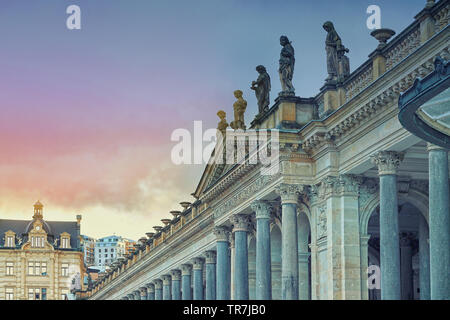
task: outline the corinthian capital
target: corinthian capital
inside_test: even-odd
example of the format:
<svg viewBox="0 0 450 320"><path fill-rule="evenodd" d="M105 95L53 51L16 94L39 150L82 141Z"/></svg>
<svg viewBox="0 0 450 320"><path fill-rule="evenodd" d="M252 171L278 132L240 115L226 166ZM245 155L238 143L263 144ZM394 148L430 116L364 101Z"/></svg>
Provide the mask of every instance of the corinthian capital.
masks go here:
<svg viewBox="0 0 450 320"><path fill-rule="evenodd" d="M228 242L229 240L229 230L225 227L221 226L219 227L215 227L213 231L213 232L216 237L216 241L219 242Z"/></svg>
<svg viewBox="0 0 450 320"><path fill-rule="evenodd" d="M256 219L270 219L271 217L271 212L272 208L270 204L266 201L262 200L256 200L258 201L254 201L251 205L251 209L256 212Z"/></svg>
<svg viewBox="0 0 450 320"><path fill-rule="evenodd" d="M377 166L379 171L379 175L395 175L400 164L404 157L404 152L386 151L381 151L371 156L371 162Z"/></svg>
<svg viewBox="0 0 450 320"><path fill-rule="evenodd" d="M248 215L242 214L234 214L230 219L231 223L233 224L233 228L232 232L241 231L248 232L250 228L251 222L250 218Z"/></svg>
<svg viewBox="0 0 450 320"><path fill-rule="evenodd" d="M171 270L170 273L171 276L173 281L181 280L181 271L177 269L173 269L175 270Z"/></svg>
<svg viewBox="0 0 450 320"><path fill-rule="evenodd" d="M289 203L293 203L297 204L298 202L298 197L300 193L304 191L304 187L303 185L291 184L285 184L283 183L276 187L275 191L279 196L280 194L282 204Z"/></svg>

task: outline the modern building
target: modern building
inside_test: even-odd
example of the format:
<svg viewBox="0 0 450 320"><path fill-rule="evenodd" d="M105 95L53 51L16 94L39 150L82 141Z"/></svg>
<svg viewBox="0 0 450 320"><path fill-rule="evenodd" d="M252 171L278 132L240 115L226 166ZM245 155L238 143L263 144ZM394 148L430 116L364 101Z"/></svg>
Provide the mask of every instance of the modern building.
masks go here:
<svg viewBox="0 0 450 320"><path fill-rule="evenodd" d="M124 238L119 236L113 235L111 236L104 237L97 240L95 246L95 266L102 267L102 271L104 267L108 266L112 263L118 258L125 254L126 250Z"/></svg>
<svg viewBox="0 0 450 320"><path fill-rule="evenodd" d="M34 204L34 213L31 220L14 220L0 219L0 300L65 300L69 295L74 277L84 274L83 255L80 244L80 231L81 215L77 215L77 220L73 222L57 221L48 221L44 219L43 206L39 201Z"/></svg>
<svg viewBox="0 0 450 320"><path fill-rule="evenodd" d="M249 145L241 162L230 164L213 161L208 164L193 194L196 199L192 204L182 202L183 210L171 212L174 217L139 241L143 244L134 254L119 260L107 274L96 281L86 295L92 300L247 299L300 299L304 300L345 299L450 299L450 235L448 149L435 145L405 129L399 121L399 100L401 94L433 72L441 77L450 57L449 0L428 1L411 24L395 36L392 30L382 29L372 33L380 43L365 62L349 72L342 41L351 48L351 39L343 39L335 48L327 38L328 53L322 52L329 75L324 85L314 97L297 97L288 81L293 68L279 74L283 85L290 90L281 92L269 108L263 108L246 131L259 134L269 130L266 146L273 151L268 157L273 165L267 166L256 161L259 151ZM425 108L422 119L444 132L442 117ZM233 126L243 128L239 108L247 105L238 91ZM228 125L222 111L218 128L228 137L235 132L223 130ZM330 32L336 32L332 24L328 22L323 25ZM215 160L222 156L217 147L212 156ZM448 105L444 102L438 110L448 112ZM297 51L296 62L302 60L301 51ZM289 40L282 38L283 45L288 46ZM294 51L286 48L285 56ZM409 95L400 102L408 101Z"/></svg>
<svg viewBox="0 0 450 320"><path fill-rule="evenodd" d="M95 249L96 239L89 237L85 235L81 235L81 244L82 250L84 254L84 263L85 267L89 267L94 265L95 263Z"/></svg>
<svg viewBox="0 0 450 320"><path fill-rule="evenodd" d="M131 254L134 253L136 248L135 247L136 241L130 239L124 238L123 238L125 245L125 251L127 254Z"/></svg>

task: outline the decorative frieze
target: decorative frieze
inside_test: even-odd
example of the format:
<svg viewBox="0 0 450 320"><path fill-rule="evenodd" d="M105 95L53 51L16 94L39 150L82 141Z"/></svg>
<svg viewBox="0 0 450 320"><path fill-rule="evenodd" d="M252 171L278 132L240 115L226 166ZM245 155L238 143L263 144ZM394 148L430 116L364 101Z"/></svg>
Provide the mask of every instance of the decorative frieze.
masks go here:
<svg viewBox="0 0 450 320"><path fill-rule="evenodd" d="M256 217L256 219L270 219L271 217L271 212L272 208L269 202L261 200L256 200L258 201L254 201L251 205L251 210L255 211Z"/></svg>
<svg viewBox="0 0 450 320"><path fill-rule="evenodd" d="M304 185L292 184L288 184L282 183L275 188L275 192L281 197L281 200L282 204L292 203L297 204L298 202L299 194L303 192L305 187Z"/></svg>
<svg viewBox="0 0 450 320"><path fill-rule="evenodd" d="M224 214L230 211L231 209L236 207L243 202L251 198L260 191L267 187L270 183L277 180L280 176L280 173L272 175L262 175L253 182L247 186L241 189L232 196L222 203L219 207L214 210L214 218L216 219L220 217Z"/></svg>
<svg viewBox="0 0 450 320"><path fill-rule="evenodd" d="M241 214L235 214L230 218L231 224L232 222L233 227L232 231L233 233L238 231L249 232L249 231L251 227L251 220L249 215Z"/></svg>
<svg viewBox="0 0 450 320"><path fill-rule="evenodd" d="M216 241L219 242L228 242L229 240L229 233L230 233L227 227L221 226L219 227L215 227L213 231L213 233L216 237Z"/></svg>
<svg viewBox="0 0 450 320"><path fill-rule="evenodd" d="M374 164L378 167L379 175L393 175L397 174L397 170L404 157L404 153L400 152L390 151L378 151L375 155L371 156L371 160L373 164Z"/></svg>

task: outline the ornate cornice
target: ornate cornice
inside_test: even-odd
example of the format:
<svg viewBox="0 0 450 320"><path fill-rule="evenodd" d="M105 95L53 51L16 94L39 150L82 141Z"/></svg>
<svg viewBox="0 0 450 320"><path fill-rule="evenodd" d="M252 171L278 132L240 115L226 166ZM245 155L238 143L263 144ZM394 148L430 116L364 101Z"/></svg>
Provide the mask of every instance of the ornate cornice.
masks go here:
<svg viewBox="0 0 450 320"><path fill-rule="evenodd" d="M378 167L379 175L393 175L397 174L397 170L404 157L404 152L386 151L380 151L375 154L371 156L371 160L373 164L374 164Z"/></svg>
<svg viewBox="0 0 450 320"><path fill-rule="evenodd" d="M319 148L326 144L334 145L335 141L341 138L356 127L360 127L364 122L375 114L380 112L394 102L398 100L400 93L409 88L417 77L423 77L434 71L434 66L433 61L435 56L438 55L447 57L450 45L446 47L427 59L427 61L405 74L396 81L390 81L390 86L374 96L365 103L358 102L353 112L349 112L348 115L337 122L332 122L329 127L325 125L321 130L313 133L305 138L302 145L303 150L310 154L314 150ZM353 103L354 97L338 109L345 109L349 105ZM382 77L396 70L393 69L386 72ZM367 88L358 93L358 96L367 90ZM383 81L380 76L374 83L378 81ZM327 121L325 119L322 123Z"/></svg>

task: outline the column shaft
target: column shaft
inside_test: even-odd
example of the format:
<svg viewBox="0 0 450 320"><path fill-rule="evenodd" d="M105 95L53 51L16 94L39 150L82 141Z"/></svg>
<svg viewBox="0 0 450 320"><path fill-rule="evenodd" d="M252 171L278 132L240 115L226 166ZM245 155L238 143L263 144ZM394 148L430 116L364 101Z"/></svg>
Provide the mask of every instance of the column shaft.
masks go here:
<svg viewBox="0 0 450 320"><path fill-rule="evenodd" d="M282 206L282 300L298 300L298 252L297 215L296 204L292 203L284 203Z"/></svg>
<svg viewBox="0 0 450 320"><path fill-rule="evenodd" d="M381 294L383 300L400 300L401 296L400 269L400 255L399 240L398 217L397 184L396 175L390 174L380 176L380 247L381 281Z"/></svg>
<svg viewBox="0 0 450 320"><path fill-rule="evenodd" d="M430 250L430 268L431 290L431 300L450 300L450 224L449 201L449 189L448 150L443 149L435 146L429 145L429 228Z"/></svg>
<svg viewBox="0 0 450 320"><path fill-rule="evenodd" d="M172 280L172 300L181 300L181 291L180 280Z"/></svg>
<svg viewBox="0 0 450 320"><path fill-rule="evenodd" d="M248 268L248 257L247 236L247 232L243 231L237 231L234 233L235 239L235 259L234 272L235 273L234 280L234 300L248 300L249 298Z"/></svg>
<svg viewBox="0 0 450 320"><path fill-rule="evenodd" d="M230 300L230 284L229 279L230 267L230 263L228 249L228 241L218 241L216 245L217 251L217 278L216 282L217 296L217 300Z"/></svg>
<svg viewBox="0 0 450 320"><path fill-rule="evenodd" d="M216 264L214 263L206 263L206 300L216 300Z"/></svg>
<svg viewBox="0 0 450 320"><path fill-rule="evenodd" d="M271 274L271 258L270 235L270 221L269 217L261 218L257 216L257 220L256 251L256 300L272 300Z"/></svg>
<svg viewBox="0 0 450 320"><path fill-rule="evenodd" d="M192 300L191 285L191 277L190 273L189 275L184 274L186 275L182 275L182 300Z"/></svg>
<svg viewBox="0 0 450 320"><path fill-rule="evenodd" d="M193 279L193 299L196 300L202 300L204 299L203 292L203 262L200 258L196 258L195 260L194 258Z"/></svg>
<svg viewBox="0 0 450 320"><path fill-rule="evenodd" d="M427 223L424 217L420 214L419 231L419 276L420 300L430 300L430 256L428 240L429 236Z"/></svg>

